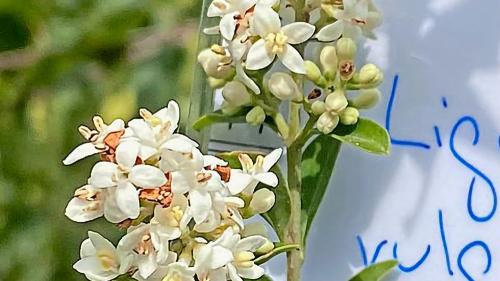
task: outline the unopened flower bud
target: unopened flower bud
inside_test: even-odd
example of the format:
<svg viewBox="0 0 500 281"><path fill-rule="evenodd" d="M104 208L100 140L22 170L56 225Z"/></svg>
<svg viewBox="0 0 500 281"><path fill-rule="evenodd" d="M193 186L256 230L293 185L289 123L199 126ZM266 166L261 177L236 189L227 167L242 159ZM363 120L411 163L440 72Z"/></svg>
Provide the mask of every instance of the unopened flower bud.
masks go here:
<svg viewBox="0 0 500 281"><path fill-rule="evenodd" d="M262 255L266 254L270 252L275 248L274 243L268 240L266 243L256 250L256 253Z"/></svg>
<svg viewBox="0 0 500 281"><path fill-rule="evenodd" d="M234 106L230 105L228 102L224 101L223 102L221 108L223 114L227 116L231 116L236 114L236 113L240 112L241 108L242 107Z"/></svg>
<svg viewBox="0 0 500 281"><path fill-rule="evenodd" d="M314 115L318 116L325 112L326 108L325 107L325 103L322 101L316 101L312 104L311 108Z"/></svg>
<svg viewBox="0 0 500 281"><path fill-rule="evenodd" d="M335 92L327 96L326 100L325 98L325 103L326 111L331 112L339 113L343 110L348 106L348 102L345 96L345 95L344 91L340 90L336 90Z"/></svg>
<svg viewBox="0 0 500 281"><path fill-rule="evenodd" d="M303 97L301 92L299 90L297 85L293 79L289 74L281 72L277 72L272 74L268 82L268 87L271 93L279 99L284 101L286 100L301 101Z"/></svg>
<svg viewBox="0 0 500 281"><path fill-rule="evenodd" d="M339 122L339 117L337 114L333 114L329 112L324 112L319 118L316 124L317 129L324 134L328 134L332 132L337 126Z"/></svg>
<svg viewBox="0 0 500 281"><path fill-rule="evenodd" d="M334 80L338 67L338 60L336 48L333 46L327 46L322 49L320 56L320 61L322 68L323 68L325 77L329 80Z"/></svg>
<svg viewBox="0 0 500 281"><path fill-rule="evenodd" d="M266 188L263 188L258 190L254 193L249 205L249 206L253 213L258 214L266 213L268 211L274 206L275 200L275 193Z"/></svg>
<svg viewBox="0 0 500 281"><path fill-rule="evenodd" d="M372 64L365 64L360 70L358 79L360 83L370 83L378 77L379 75L380 70L376 65Z"/></svg>
<svg viewBox="0 0 500 281"><path fill-rule="evenodd" d="M250 104L251 101L251 97L245 85L237 80L235 80L227 83L222 90L222 94L224 98L230 105L235 106L242 106Z"/></svg>
<svg viewBox="0 0 500 281"><path fill-rule="evenodd" d="M355 56L357 49L356 43L350 38L346 37L341 37L337 42L337 55L340 61L341 60L353 60Z"/></svg>
<svg viewBox="0 0 500 281"><path fill-rule="evenodd" d="M316 84L318 84L323 77L322 76L321 71L317 65L313 62L308 60L304 62L306 72L306 76L308 79Z"/></svg>
<svg viewBox="0 0 500 281"><path fill-rule="evenodd" d="M378 89L374 88L372 89L360 90L360 92L358 96L354 99L353 98L352 104L353 106L359 109L368 109L373 107L379 102L381 95L380 91Z"/></svg>
<svg viewBox="0 0 500 281"><path fill-rule="evenodd" d="M216 52L212 49L206 49L200 52L198 56L198 61L208 76L213 77L219 79L226 79L230 77L230 76L234 74L234 70L231 64L231 58L222 53Z"/></svg>
<svg viewBox="0 0 500 281"><path fill-rule="evenodd" d="M255 107L247 113L246 118L246 122L252 125L257 126L263 123L266 117L266 115L262 107L258 106Z"/></svg>
<svg viewBox="0 0 500 281"><path fill-rule="evenodd" d="M357 123L358 121L359 116L359 112L356 108L352 107L348 107L343 111L341 112L340 116L340 120L342 124L347 125L353 125Z"/></svg>

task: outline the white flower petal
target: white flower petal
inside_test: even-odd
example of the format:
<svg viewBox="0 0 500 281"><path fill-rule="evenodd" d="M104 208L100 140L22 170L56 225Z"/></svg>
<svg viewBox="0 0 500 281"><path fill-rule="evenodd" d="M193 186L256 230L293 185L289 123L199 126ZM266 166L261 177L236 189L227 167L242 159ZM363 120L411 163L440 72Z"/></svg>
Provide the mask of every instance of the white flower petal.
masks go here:
<svg viewBox="0 0 500 281"><path fill-rule="evenodd" d="M172 133L177 129L179 121L180 115L180 111L179 106L177 102L173 100L172 100L168 103L167 107L160 110L154 114L154 116L159 118L164 122L170 122L171 126L170 125L169 131Z"/></svg>
<svg viewBox="0 0 500 281"><path fill-rule="evenodd" d="M209 27L203 29L203 33L207 35L216 35L220 33L220 29L219 25L215 26Z"/></svg>
<svg viewBox="0 0 500 281"><path fill-rule="evenodd" d="M282 32L288 37L288 43L293 44L299 44L304 42L309 39L313 35L315 30L315 26L308 23L302 22L297 22L286 25L282 28Z"/></svg>
<svg viewBox="0 0 500 281"><path fill-rule="evenodd" d="M278 185L278 179L276 175L274 173L270 172L265 172L267 173L261 173L254 175L254 178L258 180L260 182L270 186L275 187Z"/></svg>
<svg viewBox="0 0 500 281"><path fill-rule="evenodd" d="M264 157L263 166L263 171L266 172L270 170L279 160L282 154L283 150L280 148L274 150L273 151Z"/></svg>
<svg viewBox="0 0 500 281"><path fill-rule="evenodd" d="M172 193L175 195L180 195L184 194L190 190L190 187L186 177L180 172L176 172L172 173L172 181L171 185Z"/></svg>
<svg viewBox="0 0 500 281"><path fill-rule="evenodd" d="M150 165L142 165L138 165L133 167L130 172L129 176L129 180L135 185L139 187L146 188L154 188L159 187L163 185L168 181L164 173L159 169Z"/></svg>
<svg viewBox="0 0 500 281"><path fill-rule="evenodd" d="M345 24L343 20L339 20L331 24L325 26L314 36L320 41L334 41L340 38L343 33Z"/></svg>
<svg viewBox="0 0 500 281"><path fill-rule="evenodd" d="M198 147L198 145L196 142L185 136L180 134L174 134L166 141L162 144L161 149L166 149L183 153L189 153L192 151L193 147Z"/></svg>
<svg viewBox="0 0 500 281"><path fill-rule="evenodd" d="M191 204L191 211L194 219L196 223L203 223L208 216L211 209L212 203L211 197L208 192L203 191L194 189L190 191L189 195L189 199Z"/></svg>
<svg viewBox="0 0 500 281"><path fill-rule="evenodd" d="M114 176L117 171L117 165L110 162L106 162L102 161L95 164L91 171L91 175L88 181L91 186L98 188L106 188L116 186L116 182L114 180Z"/></svg>
<svg viewBox="0 0 500 281"><path fill-rule="evenodd" d="M96 255L96 251L90 239L88 238L82 242L80 250L80 257L83 258L92 256Z"/></svg>
<svg viewBox="0 0 500 281"><path fill-rule="evenodd" d="M300 74L305 74L304 60L303 59L301 55L295 48L288 44L283 47L284 48L282 52L278 54L278 56L283 64L284 65L289 69L294 72Z"/></svg>
<svg viewBox="0 0 500 281"><path fill-rule="evenodd" d="M104 250L113 253L115 252L115 246L108 240L98 233L92 231L88 231L88 236L93 245L97 252Z"/></svg>
<svg viewBox="0 0 500 281"><path fill-rule="evenodd" d="M232 195L235 195L240 193L246 188L254 181L253 177L237 169L232 169L230 179L228 183L227 184L229 190Z"/></svg>
<svg viewBox="0 0 500 281"><path fill-rule="evenodd" d="M253 236L252 236L241 239L236 246L236 251L239 252L245 251L254 252L268 241L265 237L257 235Z"/></svg>
<svg viewBox="0 0 500 281"><path fill-rule="evenodd" d="M118 223L123 221L128 218L128 216L122 212L120 208L118 206L116 196L116 191L117 187L114 187L108 194L104 203L104 216L109 222L114 223Z"/></svg>
<svg viewBox="0 0 500 281"><path fill-rule="evenodd" d="M236 79L237 79L242 82L246 86L256 94L259 95L261 92L259 87L256 82L251 79L246 73L244 70L243 66L241 63L237 63L236 66Z"/></svg>
<svg viewBox="0 0 500 281"><path fill-rule="evenodd" d="M258 279L263 276L265 272L264 269L257 265L253 265L252 267L248 268L238 267L237 269L240 276L247 279Z"/></svg>
<svg viewBox="0 0 500 281"><path fill-rule="evenodd" d="M258 70L266 67L272 63L276 55L267 50L264 39L260 39L255 43L253 44L248 53L246 63L246 68L250 70Z"/></svg>
<svg viewBox="0 0 500 281"><path fill-rule="evenodd" d="M254 30L260 37L264 38L270 33L278 33L281 29L281 21L278 14L272 9L268 7L258 6L255 11L252 20Z"/></svg>
<svg viewBox="0 0 500 281"><path fill-rule="evenodd" d="M213 248L214 254L212 255L212 259L208 262L210 262L210 268L212 269L216 269L226 265L231 262L234 258L232 252L229 250L221 246L214 246Z"/></svg>
<svg viewBox="0 0 500 281"><path fill-rule="evenodd" d="M138 192L134 186L129 181L123 181L118 184L118 188L116 190L116 198L118 206L123 213L127 215L129 219L134 219L138 217L140 213L140 207L138 195Z"/></svg>
<svg viewBox="0 0 500 281"><path fill-rule="evenodd" d="M236 28L237 23L235 19L236 16L239 15L239 12L233 12L235 13L230 13L223 16L220 22L219 29L220 27L220 32L223 37L228 40L232 40L234 36Z"/></svg>
<svg viewBox="0 0 500 281"><path fill-rule="evenodd" d="M135 163L137 159L138 153L139 155L140 146L137 142L129 140L130 141L125 141L120 143L118 146L116 150L116 162L123 167L129 169L134 166Z"/></svg>
<svg viewBox="0 0 500 281"><path fill-rule="evenodd" d="M66 165L70 165L82 159L100 152L99 150L95 148L94 144L90 143L85 143L78 146L63 160L63 164Z"/></svg>
<svg viewBox="0 0 500 281"><path fill-rule="evenodd" d="M73 198L68 204L65 211L65 215L73 221L78 222L87 222L93 220L102 216L103 214L103 210L102 205L100 209L92 210L87 210L90 204L95 202L80 199L78 198Z"/></svg>
<svg viewBox="0 0 500 281"><path fill-rule="evenodd" d="M236 269L232 264L228 264L227 267L228 271L229 279L233 281L243 281L243 280L238 274Z"/></svg>

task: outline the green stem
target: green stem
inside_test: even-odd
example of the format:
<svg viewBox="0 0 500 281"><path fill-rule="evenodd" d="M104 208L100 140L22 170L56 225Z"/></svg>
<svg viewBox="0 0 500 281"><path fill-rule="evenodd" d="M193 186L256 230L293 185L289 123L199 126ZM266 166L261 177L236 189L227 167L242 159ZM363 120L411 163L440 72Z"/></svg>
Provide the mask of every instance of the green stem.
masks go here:
<svg viewBox="0 0 500 281"><path fill-rule="evenodd" d="M288 182L290 190L290 199L291 209L289 222L286 233L285 242L289 244L295 244L300 245L300 249L293 251L287 253L287 281L299 281L301 278L301 269L304 259L304 252L302 248L302 237L301 208L302 210L301 201L301 184L302 180L301 175L302 147L296 143L294 143L287 149Z"/></svg>

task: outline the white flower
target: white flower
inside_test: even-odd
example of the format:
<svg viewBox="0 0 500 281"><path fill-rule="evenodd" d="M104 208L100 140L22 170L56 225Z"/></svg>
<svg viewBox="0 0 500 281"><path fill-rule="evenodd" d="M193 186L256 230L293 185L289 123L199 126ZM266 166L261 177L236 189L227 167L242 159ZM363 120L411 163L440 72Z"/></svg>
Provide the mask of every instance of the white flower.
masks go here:
<svg viewBox="0 0 500 281"><path fill-rule="evenodd" d="M116 198L116 204L122 212L126 214L128 218L137 218L140 212L138 193L136 186L146 189L160 187L166 183L167 179L162 171L156 167L148 165L142 164L134 166L139 151L139 147L137 143L132 141L124 141L118 147L116 151L116 164L111 162L99 162L93 167L89 181L92 186L98 188L109 188L111 193L114 191Z"/></svg>
<svg viewBox="0 0 500 281"><path fill-rule="evenodd" d="M254 252L262 246L266 244L268 241L264 236L251 236L242 239L240 234L234 232L230 227L223 236L225 240L221 242L221 245L231 250L234 258L231 263L227 264L227 268L229 280L238 281L243 281L242 278L249 279L258 279L264 275L264 269L254 263L255 256Z"/></svg>
<svg viewBox="0 0 500 281"><path fill-rule="evenodd" d="M218 28L209 28L204 31L209 34L218 29L225 40L232 40L235 34L245 32L250 26L251 19L254 14L256 7L265 7L270 8L278 2L277 0L214 0L209 7L207 15L209 17L222 17Z"/></svg>
<svg viewBox="0 0 500 281"><path fill-rule="evenodd" d="M161 150L166 149L185 153L189 153L193 147L197 147L199 145L184 135L174 133L178 126L179 118L179 105L174 101L170 101L166 107L153 114L145 109L140 109L140 114L144 119L136 119L132 120L128 123L129 129L123 138L134 140L140 144L139 157L144 161L154 156L159 156Z"/></svg>
<svg viewBox="0 0 500 281"><path fill-rule="evenodd" d="M167 261L166 266L159 266L157 270L146 279L142 278L138 272L133 276L136 280L143 281L194 281L195 272L193 268L188 266L185 262L181 261L176 262L176 253L171 252L169 256L169 261Z"/></svg>
<svg viewBox="0 0 500 281"><path fill-rule="evenodd" d="M357 40L364 33L367 37L372 38L374 37L372 30L381 23L381 13L376 9L371 0L343 0L344 6L343 10L332 8L330 13L332 17L337 19L335 22L324 27L314 37L321 41L333 41L338 39L342 36Z"/></svg>
<svg viewBox="0 0 500 281"><path fill-rule="evenodd" d="M164 264L168 262L170 253L169 250L169 240L165 239L153 231L150 224L141 224L135 227L131 227L126 231L128 232L120 241L117 248L120 253L128 253L134 255L133 265L137 266L139 274L142 278L147 278L157 270L159 264Z"/></svg>
<svg viewBox="0 0 500 281"><path fill-rule="evenodd" d="M313 35L315 28L313 25L303 22L297 22L281 27L281 22L278 14L270 8L260 8L254 12L253 25L254 30L261 38L255 43L251 47L247 55L246 68L252 70L256 70L264 68L271 64L277 55L287 68L294 72L298 73L305 74L304 61L299 52L290 45L303 43Z"/></svg>
<svg viewBox="0 0 500 281"><path fill-rule="evenodd" d="M95 116L93 120L96 129L92 130L85 126L80 126L79 131L88 142L80 145L73 150L63 161L66 166L74 163L77 161L94 154L105 152L111 148L113 149L117 147L109 147L117 145L116 140L123 134L125 125L123 120L119 119L115 120L109 125L105 124L101 117ZM109 137L111 136L115 136L115 138Z"/></svg>
<svg viewBox="0 0 500 281"><path fill-rule="evenodd" d="M282 152L282 148L280 148L273 151L265 157L261 156L262 155L257 156L255 164L249 156L245 154L239 154L239 160L242 166L242 169L232 169L230 180L227 185L230 191L233 195L243 192L246 194L253 194L255 188L259 182L274 187L278 185L278 178L274 173L269 171L277 162L281 156Z"/></svg>
<svg viewBox="0 0 500 281"><path fill-rule="evenodd" d="M130 258L117 251L113 244L99 234L94 232L89 231L88 234L89 238L82 242L80 253L81 259L73 265L74 269L83 274L90 280L95 281L104 281L111 280L128 271L130 267Z"/></svg>
<svg viewBox="0 0 500 281"><path fill-rule="evenodd" d="M206 241L202 244L195 246L193 253L193 257L195 261L195 269L199 280L226 281L227 269L224 267L234 260L234 257L231 250L226 247L227 242L226 240L232 238L232 231L228 231L226 230L219 239L206 243Z"/></svg>
<svg viewBox="0 0 500 281"><path fill-rule="evenodd" d="M187 226L188 220L190 217L186 215L186 210L188 207L188 200L183 194L177 194L172 197L172 201L168 208L164 208L161 206L156 206L154 212L154 216L151 220L151 227L156 234L161 238L165 238L167 240L173 240L178 238L181 236L182 232Z"/></svg>
<svg viewBox="0 0 500 281"><path fill-rule="evenodd" d="M183 194L188 193L188 195L190 206L190 213L197 224L205 221L212 209L212 202L211 193L220 190L224 187L221 181L219 174L213 171L207 171L203 170L199 171L186 171L180 171L172 173L172 194Z"/></svg>
<svg viewBox="0 0 500 281"><path fill-rule="evenodd" d="M230 220L237 225L240 229L244 229L244 222L241 214L239 209L244 207L245 203L240 197L230 196L229 191L225 188L219 191L211 193L212 209L206 219L202 222L197 224L194 228L197 232L203 233L207 233L213 231L220 226L223 220Z"/></svg>

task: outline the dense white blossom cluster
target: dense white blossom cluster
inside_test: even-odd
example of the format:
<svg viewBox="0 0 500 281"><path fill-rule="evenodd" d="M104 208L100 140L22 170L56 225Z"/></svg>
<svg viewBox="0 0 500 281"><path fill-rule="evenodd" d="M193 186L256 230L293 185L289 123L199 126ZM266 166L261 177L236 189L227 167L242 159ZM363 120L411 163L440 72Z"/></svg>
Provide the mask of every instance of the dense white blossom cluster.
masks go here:
<svg viewBox="0 0 500 281"><path fill-rule="evenodd" d="M222 108L225 115L232 115L246 109L247 115L247 122L253 125L261 125L268 115L274 122L282 138L287 138L288 129L279 112L279 103L288 101L304 104L304 110L317 118L316 128L323 133L330 134L339 124L352 125L357 123L360 109L366 109L376 104L380 94L376 88L383 80L382 72L373 64L364 65L358 72L354 61L357 49L356 42L364 37L375 38L373 30L382 23L382 16L371 0L314 0L310 1L298 0L283 1L275 0L214 0L208 10L208 17L220 17L219 25L205 29L206 34L220 34L220 43L202 51L198 57L198 61L208 75L211 87L222 90L224 101ZM302 74L319 89L312 95L303 92L303 85L298 85L297 81L302 79ZM315 43L310 52L305 51L311 42ZM355 97L351 97L349 91L358 91ZM310 61L304 58L305 53L310 56Z"/></svg>
<svg viewBox="0 0 500 281"><path fill-rule="evenodd" d="M193 280L205 281L255 279L260 278L265 271L253 261L260 255L267 254L274 246L266 237L265 231L248 229L243 219L268 211L274 205L275 195L269 189L260 187L256 190L259 183L274 187L279 183L276 175L269 171L281 156L281 149L277 149L266 156L258 156L254 161L247 154L240 154L241 169L231 169L223 159L201 153L196 142L181 134L175 133L179 120L179 106L172 100L168 106L153 114L145 109L140 110L141 119L132 119L126 127L124 121L116 120L107 126L100 117L94 117L95 130L83 126L78 129L88 142L80 145L66 157L64 164L71 164L89 155L100 154L101 161L95 164L86 185L77 189L66 210L66 214L72 221L85 222L104 216L109 222L118 224L127 231L116 246L95 232L88 232L89 238L81 244L81 259L73 267L91 280L111 280L121 275L128 274L138 280L184 281Z"/></svg>

